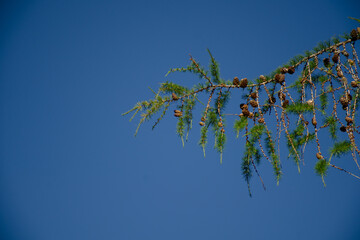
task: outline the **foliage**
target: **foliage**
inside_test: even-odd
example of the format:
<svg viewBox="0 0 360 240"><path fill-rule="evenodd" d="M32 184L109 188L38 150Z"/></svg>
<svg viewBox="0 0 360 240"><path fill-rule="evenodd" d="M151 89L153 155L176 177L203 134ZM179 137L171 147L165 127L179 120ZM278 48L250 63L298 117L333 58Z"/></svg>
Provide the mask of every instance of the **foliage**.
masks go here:
<svg viewBox="0 0 360 240"><path fill-rule="evenodd" d="M135 134L138 132L140 125L149 120L156 114L161 112L153 127L159 123L171 106L175 105L174 116L178 119L176 131L184 145L193 126L193 118L198 115L194 110L196 105L199 101L198 95L203 94L208 98L199 117L200 133L199 145L203 148L204 156L210 133L215 141L214 147L220 154L220 164L228 136L225 130L228 119L234 117L233 126L237 139L242 131L245 144L241 165L241 170L251 195L250 186L250 180L255 172L265 187L257 168L262 158L268 160L272 166L275 178L278 184L282 174L279 147L281 136L285 137L289 155L295 161L300 173L300 164L304 159L305 150L307 146L314 147L318 162L314 162L316 174L320 175L325 186L324 178L327 174L329 166L360 178L356 175L331 163L331 158L351 153L354 161L360 170L356 157L360 155L360 151L356 143L355 139L360 133L356 124L358 104L360 100L360 83L358 75L360 64L355 46L355 42L360 39L360 27L339 37L334 37L327 41L320 42L312 49L294 57L268 75L262 75L253 80L235 77L231 80L221 79L219 64L208 49L210 59L208 70L191 56L189 66L170 69L166 76L174 72L189 72L199 77L199 82L190 88L170 81L162 83L152 99L138 103L124 115L134 111L131 121L137 113L141 113L140 122ZM320 152L322 140L320 134L324 129L328 129L327 134L335 141L328 158ZM232 93L240 90L243 101L235 113L226 113L226 108ZM296 72L297 78L291 76ZM325 136L326 141L330 138Z"/></svg>

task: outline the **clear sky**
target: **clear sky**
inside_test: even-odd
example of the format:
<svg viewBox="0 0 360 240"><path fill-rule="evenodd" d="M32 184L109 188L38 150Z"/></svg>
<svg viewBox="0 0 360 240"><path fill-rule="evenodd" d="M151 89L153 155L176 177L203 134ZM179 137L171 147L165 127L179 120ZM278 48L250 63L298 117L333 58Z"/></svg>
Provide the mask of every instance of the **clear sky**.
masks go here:
<svg viewBox="0 0 360 240"><path fill-rule="evenodd" d="M360 181L343 173L330 168L324 189L320 177L315 175L313 154L306 159L300 175L292 160L283 159L284 175L278 187L275 183L271 168L265 161L259 166L268 190L264 192L256 176L252 181L253 198L249 197L240 167L243 145L242 139L230 139L225 151L223 165L219 165L219 157L209 144L205 160L198 145L199 129L196 125L184 149L175 133L175 119L169 114L153 132L150 124L143 125L137 137L133 137L137 121L129 123L129 118L120 116L138 101L153 97L148 87L156 89L161 81L172 80L190 86L199 80L186 74L164 77L169 68L187 65L190 54L204 64L208 64L207 47L219 61L223 79L231 79L237 75L252 79L262 74L267 74L293 56L313 47L320 41L351 30L358 25L348 16L360 18L360 1L335 0L308 1L196 1L157 1L35 1L0 1L0 239L8 240L151 239L328 239L360 239ZM337 160L345 167L353 168L352 159Z"/></svg>

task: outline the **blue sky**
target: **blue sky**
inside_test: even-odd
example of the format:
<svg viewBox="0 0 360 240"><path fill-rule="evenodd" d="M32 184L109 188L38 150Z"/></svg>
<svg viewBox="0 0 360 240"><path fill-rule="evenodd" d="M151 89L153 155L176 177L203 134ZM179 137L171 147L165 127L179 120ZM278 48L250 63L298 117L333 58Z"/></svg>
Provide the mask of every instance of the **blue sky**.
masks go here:
<svg viewBox="0 0 360 240"><path fill-rule="evenodd" d="M0 239L70 240L75 239L337 239L359 239L360 195L360 181L331 168L326 179L327 187L323 187L321 180L313 171L314 161L312 155L307 155L300 175L292 160L283 159L284 177L277 187L270 166L264 161L259 168L268 189L264 192L255 176L252 181L253 198L249 198L240 167L243 141L233 138L226 147L223 164L219 165L219 155L209 146L205 160L198 144L199 128L195 126L184 149L175 133L175 119L169 114L153 132L150 124L143 125L137 137L132 137L138 123L120 115L138 101L153 97L148 87L156 89L162 81L171 80L190 86L199 80L189 75L176 74L164 79L169 68L187 65L190 54L206 65L209 60L205 49L209 48L220 63L222 78L231 79L237 75L253 78L270 72L293 56L313 47L320 41L351 30L358 25L349 16L359 18L359 1L156 1L1 1L0 9ZM338 160L345 167L354 168L351 158Z"/></svg>

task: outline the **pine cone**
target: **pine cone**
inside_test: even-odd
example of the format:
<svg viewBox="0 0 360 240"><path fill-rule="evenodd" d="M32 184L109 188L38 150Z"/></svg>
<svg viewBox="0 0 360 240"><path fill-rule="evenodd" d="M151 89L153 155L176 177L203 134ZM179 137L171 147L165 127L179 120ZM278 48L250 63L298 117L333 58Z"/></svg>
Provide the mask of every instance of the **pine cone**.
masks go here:
<svg viewBox="0 0 360 240"><path fill-rule="evenodd" d="M204 122L200 121L199 124L200 126L204 126L206 124Z"/></svg>
<svg viewBox="0 0 360 240"><path fill-rule="evenodd" d="M255 115L251 112L250 111L249 118L251 118L251 120L254 116Z"/></svg>
<svg viewBox="0 0 360 240"><path fill-rule="evenodd" d="M335 52L332 58L332 60L335 64L336 63L339 61L339 55L336 51L336 54Z"/></svg>
<svg viewBox="0 0 360 240"><path fill-rule="evenodd" d="M351 84L352 87L354 88L358 87L358 85L356 81L352 81Z"/></svg>
<svg viewBox="0 0 360 240"><path fill-rule="evenodd" d="M284 67L280 69L280 72L283 74L288 73L288 68Z"/></svg>
<svg viewBox="0 0 360 240"><path fill-rule="evenodd" d="M358 38L358 34L357 30L353 29L350 34L351 38L352 41L356 41Z"/></svg>
<svg viewBox="0 0 360 240"><path fill-rule="evenodd" d="M259 106L258 105L256 101L254 100L250 100L250 105L255 108Z"/></svg>
<svg viewBox="0 0 360 240"><path fill-rule="evenodd" d="M344 77L343 76L343 72L340 70L337 71L337 76L340 78Z"/></svg>
<svg viewBox="0 0 360 240"><path fill-rule="evenodd" d="M173 116L178 117L180 117L184 114L181 112L177 112L173 114L175 115Z"/></svg>
<svg viewBox="0 0 360 240"><path fill-rule="evenodd" d="M288 69L288 73L291 74L295 73L295 68L293 67L289 67Z"/></svg>
<svg viewBox="0 0 360 240"><path fill-rule="evenodd" d="M172 99L176 101L177 100L179 99L177 95L174 93L172 93Z"/></svg>
<svg viewBox="0 0 360 240"><path fill-rule="evenodd" d="M257 93L256 92L252 92L250 95L250 96L252 99L256 99L257 97Z"/></svg>
<svg viewBox="0 0 360 240"><path fill-rule="evenodd" d="M225 133L225 129L223 127L221 130L222 133Z"/></svg>
<svg viewBox="0 0 360 240"><path fill-rule="evenodd" d="M240 105L240 109L248 109L248 105L243 103L241 104Z"/></svg>
<svg viewBox="0 0 360 240"><path fill-rule="evenodd" d="M345 57L349 57L349 53L345 50L343 50L342 53Z"/></svg>
<svg viewBox="0 0 360 240"><path fill-rule="evenodd" d="M223 127L223 123L219 121L218 123L218 127L221 127L219 128Z"/></svg>
<svg viewBox="0 0 360 240"><path fill-rule="evenodd" d="M239 79L237 78L239 77L234 77L233 81L233 85L234 85L238 86L240 83Z"/></svg>
<svg viewBox="0 0 360 240"><path fill-rule="evenodd" d="M258 122L262 124L263 122L264 124L264 118L259 118Z"/></svg>
<svg viewBox="0 0 360 240"><path fill-rule="evenodd" d="M274 104L276 101L275 97L273 96L272 95L269 99L269 103L272 104Z"/></svg>
<svg viewBox="0 0 360 240"><path fill-rule="evenodd" d="M319 160L323 158L323 157L319 151L316 155L317 159L319 159Z"/></svg>
<svg viewBox="0 0 360 240"><path fill-rule="evenodd" d="M284 100L283 104L282 102L282 107L285 108L289 105L289 100Z"/></svg>
<svg viewBox="0 0 360 240"><path fill-rule="evenodd" d="M249 117L248 116L250 115L250 111L249 113L248 109L243 108L242 110L243 116Z"/></svg>
<svg viewBox="0 0 360 240"><path fill-rule="evenodd" d="M341 132L346 132L346 127L345 126L341 126L340 129Z"/></svg>
<svg viewBox="0 0 360 240"><path fill-rule="evenodd" d="M353 123L353 119L349 117L346 117L345 119L348 124Z"/></svg>
<svg viewBox="0 0 360 240"><path fill-rule="evenodd" d="M329 67L330 66L330 62L329 58L324 58L323 61L325 67Z"/></svg>
<svg viewBox="0 0 360 240"><path fill-rule="evenodd" d="M317 126L317 122L315 116L312 118L312 123L315 128Z"/></svg>
<svg viewBox="0 0 360 240"><path fill-rule="evenodd" d="M280 100L285 100L286 96L283 92L279 91L278 96Z"/></svg>
<svg viewBox="0 0 360 240"><path fill-rule="evenodd" d="M248 82L247 78L243 78L242 80L241 78L240 85L241 88L246 88L248 84Z"/></svg>
<svg viewBox="0 0 360 240"><path fill-rule="evenodd" d="M285 75L283 74L277 74L274 76L276 83L278 83L282 84L285 80Z"/></svg>
<svg viewBox="0 0 360 240"><path fill-rule="evenodd" d="M205 120L206 120L204 116L201 118L202 123L203 122L205 122Z"/></svg>
<svg viewBox="0 0 360 240"><path fill-rule="evenodd" d="M259 78L262 82L266 81L266 77L264 75L260 75Z"/></svg>
<svg viewBox="0 0 360 240"><path fill-rule="evenodd" d="M343 106L347 107L349 103L349 101L345 98L347 97L341 97L339 100L342 105Z"/></svg>

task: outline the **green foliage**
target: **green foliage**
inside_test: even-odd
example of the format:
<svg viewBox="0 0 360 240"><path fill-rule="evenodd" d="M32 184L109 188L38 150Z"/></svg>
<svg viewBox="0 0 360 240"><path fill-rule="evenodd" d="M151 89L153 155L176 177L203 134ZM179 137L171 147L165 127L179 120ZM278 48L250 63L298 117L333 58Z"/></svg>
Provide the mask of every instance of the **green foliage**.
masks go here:
<svg viewBox="0 0 360 240"><path fill-rule="evenodd" d="M321 176L324 186L326 186L325 184L324 177L325 175L326 177L329 165L329 161L328 163L325 159L322 159L318 160L314 168L317 175Z"/></svg>
<svg viewBox="0 0 360 240"><path fill-rule="evenodd" d="M248 118L243 116L242 118L241 116L239 120L235 120L234 125L234 129L236 133L236 137L238 138L239 136L239 132L245 128L248 124Z"/></svg>
<svg viewBox="0 0 360 240"><path fill-rule="evenodd" d="M332 156L339 157L351 151L352 150L352 146L350 141L346 140L343 141L339 142L338 142L334 144L330 151Z"/></svg>
<svg viewBox="0 0 360 240"><path fill-rule="evenodd" d="M337 127L337 121L334 116L330 116L325 119L324 123L329 126L329 128L330 136L334 139L338 138L337 137L336 135Z"/></svg>
<svg viewBox="0 0 360 240"><path fill-rule="evenodd" d="M286 109L287 112L296 114L300 114L308 112L313 112L314 106L314 105L306 103L296 102L295 103L288 105Z"/></svg>
<svg viewBox="0 0 360 240"><path fill-rule="evenodd" d="M160 115L155 122L153 128L161 121L172 104L176 104L175 116L177 120L176 133L181 138L183 146L193 125L195 103L200 102L204 108L201 116L199 145L203 148L204 156L210 128L215 141L213 146L220 154L220 163L222 163L222 157L226 141L225 126L229 115L241 116L234 120L233 128L238 139L240 131L245 130L245 146L241 165L242 173L248 185L250 195L250 179L254 170L261 179L256 165L260 164L261 157L265 157L271 164L278 184L282 175L280 159L278 152L281 136L285 135L290 157L294 158L300 172L299 162L303 157L307 144L314 140L319 144L318 131L324 128L328 128L331 138L336 139L340 121L342 126L340 130L347 133L352 142L348 140L337 142L330 150L330 157L328 161L319 153L317 155L318 161L315 166L315 172L322 177L323 183L329 166L334 167L355 176L345 170L330 163L332 156L338 157L355 149L354 154L359 153L351 135L358 132L359 127L356 123L357 116L355 110L358 110L360 99L360 90L356 67L358 62L353 42L357 40L352 31L352 37L348 34L342 35L346 40L341 43L338 37L334 37L329 41L319 42L315 48L293 58L286 64L279 67L265 77L261 76L254 81L249 79L245 81L238 79L224 81L221 77L219 65L208 49L210 60L208 70L191 57L189 66L181 68L173 68L167 73L178 72L190 72L199 77L200 81L196 83L190 88L168 81L161 84L157 92L152 90L155 96L150 100L139 102L131 109L122 115L133 113L130 121L140 112L140 120L135 136L141 124L150 119L156 114ZM242 100L241 110L237 109L235 113L226 113L225 109L229 101L231 92L239 89ZM352 100L348 103L339 98L343 95L344 91L352 94ZM201 93L209 95L207 101L202 103L197 96ZM334 56L334 51L341 51L341 61L338 62ZM323 120L324 126L317 125L314 113L317 120ZM296 72L297 76L293 82L290 75ZM285 76L275 74L287 74L284 82L281 77ZM348 80L341 79L340 71ZM276 128L276 135L273 136L271 131ZM347 121L347 129L344 128L344 120ZM311 125L307 120L314 119ZM329 60L324 62L325 57ZM271 120L266 118L272 116Z"/></svg>

